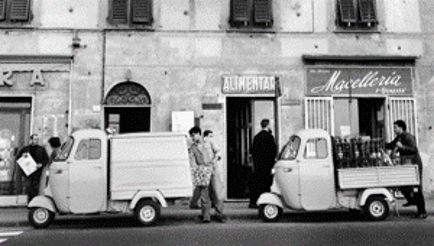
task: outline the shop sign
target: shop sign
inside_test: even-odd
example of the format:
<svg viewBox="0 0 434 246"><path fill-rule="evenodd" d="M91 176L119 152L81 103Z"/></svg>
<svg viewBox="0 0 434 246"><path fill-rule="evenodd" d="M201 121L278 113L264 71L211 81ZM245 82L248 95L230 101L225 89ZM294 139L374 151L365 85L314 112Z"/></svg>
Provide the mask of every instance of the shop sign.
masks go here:
<svg viewBox="0 0 434 246"><path fill-rule="evenodd" d="M279 78L276 76L247 75L224 75L222 78L222 93L227 94L275 94Z"/></svg>
<svg viewBox="0 0 434 246"><path fill-rule="evenodd" d="M412 68L369 68L307 68L307 78L306 95L350 95L362 94L389 95L398 95L407 96L412 95L412 85L413 83Z"/></svg>
<svg viewBox="0 0 434 246"><path fill-rule="evenodd" d="M0 87L4 87L6 86L10 87L14 85L13 81L11 80L13 75L13 72L19 72L17 71L9 70L5 70L0 68ZM45 82L42 76L42 73L40 69L34 69L32 72L32 77L30 82L30 86L40 85L41 86L45 86Z"/></svg>

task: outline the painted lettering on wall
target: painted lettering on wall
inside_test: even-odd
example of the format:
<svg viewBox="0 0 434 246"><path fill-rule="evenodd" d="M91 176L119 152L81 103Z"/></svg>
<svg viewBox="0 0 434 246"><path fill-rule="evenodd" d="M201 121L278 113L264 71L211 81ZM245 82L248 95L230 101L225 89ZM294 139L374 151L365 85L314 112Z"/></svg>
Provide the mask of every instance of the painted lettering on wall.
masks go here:
<svg viewBox="0 0 434 246"><path fill-rule="evenodd" d="M397 95L411 95L413 81L411 68L309 68L307 71L307 89L306 94L311 95L353 94L374 94Z"/></svg>
<svg viewBox="0 0 434 246"><path fill-rule="evenodd" d="M10 87L14 85L14 83L12 79L14 72L19 72L21 71L9 70L5 70L1 68L0 69L0 87L4 87L6 86ZM32 72L32 77L30 82L30 86L34 86L37 85L41 86L45 86L45 82L42 75L42 71L39 69L33 69Z"/></svg>
<svg viewBox="0 0 434 246"><path fill-rule="evenodd" d="M244 75L226 75L222 77L222 92L226 94L232 94L255 93L268 94L275 93L276 89L276 76L266 76Z"/></svg>

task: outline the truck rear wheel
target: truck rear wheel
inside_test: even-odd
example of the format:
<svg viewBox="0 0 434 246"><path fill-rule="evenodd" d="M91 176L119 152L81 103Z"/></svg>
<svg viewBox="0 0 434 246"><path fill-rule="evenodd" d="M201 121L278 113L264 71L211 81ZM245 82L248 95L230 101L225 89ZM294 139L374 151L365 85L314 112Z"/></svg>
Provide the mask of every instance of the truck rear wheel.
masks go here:
<svg viewBox="0 0 434 246"><path fill-rule="evenodd" d="M279 207L279 206L272 204L261 204L259 207L259 215L263 221L264 220L266 222L277 222L281 216L282 214L282 208Z"/></svg>
<svg viewBox="0 0 434 246"><path fill-rule="evenodd" d="M31 208L28 215L28 218L31 224L36 228L45 228L47 227L53 222L55 215L54 213L45 208L38 207L36 208Z"/></svg>
<svg viewBox="0 0 434 246"><path fill-rule="evenodd" d="M149 200L144 200L140 202L139 202L135 210L135 215L139 222L145 226L149 226L154 225L159 218L160 216L160 208L159 204L153 201Z"/></svg>
<svg viewBox="0 0 434 246"><path fill-rule="evenodd" d="M388 216L389 212L389 206L387 202L383 197L379 196L373 196L369 197L363 209L363 213L367 219L376 221L380 221L385 219Z"/></svg>

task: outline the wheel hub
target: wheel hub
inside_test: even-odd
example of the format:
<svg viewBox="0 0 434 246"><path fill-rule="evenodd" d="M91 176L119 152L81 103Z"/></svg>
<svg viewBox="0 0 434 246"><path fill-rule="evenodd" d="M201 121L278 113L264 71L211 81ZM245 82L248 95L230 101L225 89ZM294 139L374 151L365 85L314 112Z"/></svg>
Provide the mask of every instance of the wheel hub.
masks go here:
<svg viewBox="0 0 434 246"><path fill-rule="evenodd" d="M370 211L373 216L379 217L383 215L384 211L384 207L382 203L378 202L373 202L375 203L372 203L370 207Z"/></svg>
<svg viewBox="0 0 434 246"><path fill-rule="evenodd" d="M47 211L43 209L37 209L39 210L35 211L34 217L35 221L38 221L40 223L45 222L48 218L48 211Z"/></svg>
<svg viewBox="0 0 434 246"><path fill-rule="evenodd" d="M265 215L269 218L275 218L278 214L278 210L276 206L268 205L264 208L264 211Z"/></svg>
<svg viewBox="0 0 434 246"><path fill-rule="evenodd" d="M148 221L147 222L152 220L155 216L155 214L156 214L154 209L150 206L146 206L141 209L141 217L144 221Z"/></svg>

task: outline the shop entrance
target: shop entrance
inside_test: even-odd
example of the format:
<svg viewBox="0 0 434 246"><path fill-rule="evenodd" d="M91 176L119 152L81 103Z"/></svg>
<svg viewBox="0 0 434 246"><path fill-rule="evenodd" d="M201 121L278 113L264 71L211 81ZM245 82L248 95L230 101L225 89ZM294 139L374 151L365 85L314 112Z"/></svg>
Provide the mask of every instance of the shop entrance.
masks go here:
<svg viewBox="0 0 434 246"><path fill-rule="evenodd" d="M116 129L116 133L122 133L145 132L150 132L150 107L113 107L105 107L105 129L109 128Z"/></svg>
<svg viewBox="0 0 434 246"><path fill-rule="evenodd" d="M371 138L385 138L385 120L386 116L385 109L385 98L340 98L334 100L334 115L335 135L343 137L350 136L368 136Z"/></svg>
<svg viewBox="0 0 434 246"><path fill-rule="evenodd" d="M24 194L24 178L20 172L17 172L18 166L16 166L15 157L21 148L28 143L30 133L31 105L32 101L31 97L16 97L12 98L7 97L5 98L0 98L0 195L17 195Z"/></svg>
<svg viewBox="0 0 434 246"><path fill-rule="evenodd" d="M274 98L258 98L236 97L228 97L226 101L227 141L227 173L227 195L228 199L245 199L249 197L249 181L252 170L252 164L250 152L254 135L261 130L260 121L265 118L269 118L274 137L276 134L276 121L275 102Z"/></svg>
<svg viewBox="0 0 434 246"><path fill-rule="evenodd" d="M147 90L139 83L127 81L119 84L115 86L111 89L106 97L104 104L105 104L104 111L104 130L109 128L117 133L150 132L151 116L151 99Z"/></svg>

